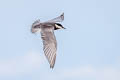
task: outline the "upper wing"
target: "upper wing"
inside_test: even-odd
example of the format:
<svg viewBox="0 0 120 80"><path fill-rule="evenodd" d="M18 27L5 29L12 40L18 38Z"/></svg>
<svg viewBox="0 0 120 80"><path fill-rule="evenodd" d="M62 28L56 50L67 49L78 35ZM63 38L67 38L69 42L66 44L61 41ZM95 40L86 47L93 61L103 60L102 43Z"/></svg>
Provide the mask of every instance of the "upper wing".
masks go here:
<svg viewBox="0 0 120 80"><path fill-rule="evenodd" d="M51 20L46 21L48 22L62 22L64 19L64 13L61 14L61 15Z"/></svg>
<svg viewBox="0 0 120 80"><path fill-rule="evenodd" d="M57 44L56 39L54 33L54 29L52 28L42 28L41 33L41 37L43 41L44 49L43 47L44 53L45 55L48 60L48 61L50 64L50 68L53 68L55 63L56 57Z"/></svg>

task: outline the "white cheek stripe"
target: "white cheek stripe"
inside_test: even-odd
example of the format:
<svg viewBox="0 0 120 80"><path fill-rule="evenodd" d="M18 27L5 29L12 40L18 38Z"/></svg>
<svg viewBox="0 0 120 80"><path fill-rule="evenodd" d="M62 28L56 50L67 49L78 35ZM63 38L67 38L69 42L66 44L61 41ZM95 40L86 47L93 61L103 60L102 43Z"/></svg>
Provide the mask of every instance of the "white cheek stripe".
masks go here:
<svg viewBox="0 0 120 80"><path fill-rule="evenodd" d="M62 29L62 27L57 25L58 24L55 24L56 28L61 29Z"/></svg>

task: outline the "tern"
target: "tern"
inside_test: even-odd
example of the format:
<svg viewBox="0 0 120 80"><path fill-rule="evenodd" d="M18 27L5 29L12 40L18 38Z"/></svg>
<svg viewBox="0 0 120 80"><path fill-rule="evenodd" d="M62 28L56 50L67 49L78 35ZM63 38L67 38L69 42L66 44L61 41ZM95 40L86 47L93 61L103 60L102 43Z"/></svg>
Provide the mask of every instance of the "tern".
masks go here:
<svg viewBox="0 0 120 80"><path fill-rule="evenodd" d="M56 38L54 34L54 30L63 29L67 29L63 27L60 23L61 22L64 20L64 13L59 16L51 20L49 20L45 22L40 22L40 20L36 20L32 25L31 32L34 33L39 32L41 35L41 37L43 41L43 50L46 57L50 65L50 68L54 68L55 63L56 59L57 45L57 43Z"/></svg>

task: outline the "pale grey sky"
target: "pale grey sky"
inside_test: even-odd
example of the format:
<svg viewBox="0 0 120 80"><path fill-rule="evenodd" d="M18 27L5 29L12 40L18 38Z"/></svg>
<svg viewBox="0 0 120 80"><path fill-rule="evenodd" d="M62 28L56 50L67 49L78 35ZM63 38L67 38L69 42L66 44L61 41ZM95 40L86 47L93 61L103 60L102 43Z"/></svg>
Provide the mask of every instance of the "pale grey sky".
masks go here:
<svg viewBox="0 0 120 80"><path fill-rule="evenodd" d="M12 0L1 0L0 3L0 34L1 38L0 43L0 80L57 80L81 80L79 79L86 80L120 80L120 9L120 0L18 0L20 1ZM62 25L68 29L55 31L58 44L57 58L55 66L53 70L50 69L47 61L43 53L42 45L42 41L39 34L32 34L30 31L32 23L39 18L42 22L48 20L60 15L63 11L65 15L65 19Z"/></svg>

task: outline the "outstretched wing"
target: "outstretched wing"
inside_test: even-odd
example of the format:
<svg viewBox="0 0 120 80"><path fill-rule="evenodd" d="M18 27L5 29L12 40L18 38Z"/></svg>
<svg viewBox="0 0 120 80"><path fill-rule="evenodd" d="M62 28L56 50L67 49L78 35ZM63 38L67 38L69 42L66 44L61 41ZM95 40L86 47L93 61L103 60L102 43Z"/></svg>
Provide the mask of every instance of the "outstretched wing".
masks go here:
<svg viewBox="0 0 120 80"><path fill-rule="evenodd" d="M64 19L64 13L61 14L61 15L51 20L46 21L48 22L62 22Z"/></svg>
<svg viewBox="0 0 120 80"><path fill-rule="evenodd" d="M45 55L48 60L49 64L50 64L50 68L53 68L55 63L56 58L57 44L56 39L54 33L54 28L52 27L48 27L46 28L42 28L41 33L41 37L43 41L44 49L43 47L44 53Z"/></svg>

